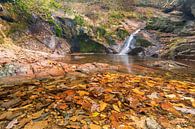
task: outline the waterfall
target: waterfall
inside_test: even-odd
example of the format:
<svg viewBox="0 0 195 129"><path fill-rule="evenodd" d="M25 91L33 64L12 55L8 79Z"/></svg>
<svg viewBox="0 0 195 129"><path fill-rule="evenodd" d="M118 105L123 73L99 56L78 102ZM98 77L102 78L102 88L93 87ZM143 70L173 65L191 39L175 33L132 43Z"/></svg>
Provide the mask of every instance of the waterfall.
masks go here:
<svg viewBox="0 0 195 129"><path fill-rule="evenodd" d="M119 55L124 55L128 54L131 50L135 48L135 44L136 42L134 37L137 36L135 35L141 31L141 29L139 29L137 30L133 33L125 40L124 45L119 53Z"/></svg>

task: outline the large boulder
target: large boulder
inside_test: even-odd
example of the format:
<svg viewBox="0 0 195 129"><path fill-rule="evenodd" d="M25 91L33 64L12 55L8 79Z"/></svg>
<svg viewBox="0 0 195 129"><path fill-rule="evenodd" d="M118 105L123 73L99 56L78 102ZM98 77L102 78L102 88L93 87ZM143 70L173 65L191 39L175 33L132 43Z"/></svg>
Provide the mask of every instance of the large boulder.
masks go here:
<svg viewBox="0 0 195 129"><path fill-rule="evenodd" d="M192 18L191 17L195 18L195 14L194 16L195 12L194 14L195 1L193 0L183 0L182 7L181 5L181 9L188 17Z"/></svg>

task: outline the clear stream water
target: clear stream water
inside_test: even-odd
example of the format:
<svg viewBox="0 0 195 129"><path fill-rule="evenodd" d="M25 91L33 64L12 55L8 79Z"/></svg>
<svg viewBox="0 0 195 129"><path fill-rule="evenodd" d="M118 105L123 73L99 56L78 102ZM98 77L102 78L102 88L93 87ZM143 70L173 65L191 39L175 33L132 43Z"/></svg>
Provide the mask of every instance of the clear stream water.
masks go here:
<svg viewBox="0 0 195 129"><path fill-rule="evenodd" d="M165 61L166 63L167 61L165 60L152 58L147 57L141 58L143 57L138 57L126 55L100 54L75 54L73 55L69 55L63 58L57 59L60 61L65 62L63 63L78 64L93 63L95 62L100 63L104 63L112 65L116 65L123 66L117 71L119 72L126 73L130 73L142 75L155 76L161 77L169 79L174 79L191 81L195 82L195 64L194 62L190 62L184 61L186 62L179 61L177 62L185 63L188 67L176 67L171 64L173 63L169 64L163 65L163 67L158 67L153 65L157 62ZM173 62L172 61L168 61L169 62Z"/></svg>

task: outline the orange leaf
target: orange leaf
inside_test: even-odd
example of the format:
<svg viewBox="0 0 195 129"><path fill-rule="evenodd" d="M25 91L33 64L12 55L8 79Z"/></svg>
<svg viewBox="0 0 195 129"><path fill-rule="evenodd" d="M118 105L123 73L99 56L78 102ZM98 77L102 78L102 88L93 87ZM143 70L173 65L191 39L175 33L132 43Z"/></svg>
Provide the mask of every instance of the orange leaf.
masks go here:
<svg viewBox="0 0 195 129"><path fill-rule="evenodd" d="M75 93L75 91L71 90L66 90L64 93L68 96L74 95Z"/></svg>
<svg viewBox="0 0 195 129"><path fill-rule="evenodd" d="M57 106L57 107L62 110L66 109L68 106L64 103Z"/></svg>
<svg viewBox="0 0 195 129"><path fill-rule="evenodd" d="M176 115L180 116L180 113L173 108L172 104L168 102L165 102L161 104L161 107L162 109L172 113Z"/></svg>
<svg viewBox="0 0 195 129"><path fill-rule="evenodd" d="M108 104L102 101L100 103L100 111L102 111L106 108Z"/></svg>
<svg viewBox="0 0 195 129"><path fill-rule="evenodd" d="M78 96L82 96L89 95L89 93L85 91L78 91L76 92L80 95Z"/></svg>

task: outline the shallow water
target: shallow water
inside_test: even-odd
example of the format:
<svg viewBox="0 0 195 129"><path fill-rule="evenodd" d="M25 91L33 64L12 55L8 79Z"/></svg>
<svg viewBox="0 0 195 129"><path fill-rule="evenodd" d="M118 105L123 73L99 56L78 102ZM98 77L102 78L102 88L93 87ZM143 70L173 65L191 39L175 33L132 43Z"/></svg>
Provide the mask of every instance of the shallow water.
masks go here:
<svg viewBox="0 0 195 129"><path fill-rule="evenodd" d="M189 83L194 81L194 76L193 62L190 67L173 67L171 63L162 68L153 66L153 64L162 60L151 58L144 58L127 56L94 54L74 54L56 60L66 63L75 64L81 64L97 62L120 66L120 70L116 71L96 73L71 72L62 77L38 79L17 84L0 86L0 129L8 128L9 127L30 129L35 128L37 129L41 127L51 129L56 128L60 129L69 128L77 128L88 127L92 128L95 126L100 128L105 125L110 128L114 128L118 126L125 127L139 128L140 124L145 128L145 124L153 122L152 124L155 123L156 128L161 125L166 128L186 127L190 129L195 127L194 115L195 113L194 92L195 83ZM183 80L190 81L185 83ZM138 75L146 75L144 76L136 76Z"/></svg>
<svg viewBox="0 0 195 129"><path fill-rule="evenodd" d="M106 63L112 65L119 65L123 67L117 71L119 72L126 73L130 73L143 75L154 76L163 77L163 78L180 80L193 81L194 83L195 73L195 62L183 61L178 60L177 62L173 61L168 61L160 59L153 58L147 57L139 57L124 55L117 55L109 54L111 55L101 54L72 54L74 55L69 55L64 58L58 59L59 60L65 63L76 64L81 64L97 62L98 63ZM162 66L155 66L154 64L159 62ZM167 63L161 64L161 62L169 62ZM180 64L178 66L177 63L179 63ZM180 65L181 62L182 65Z"/></svg>

